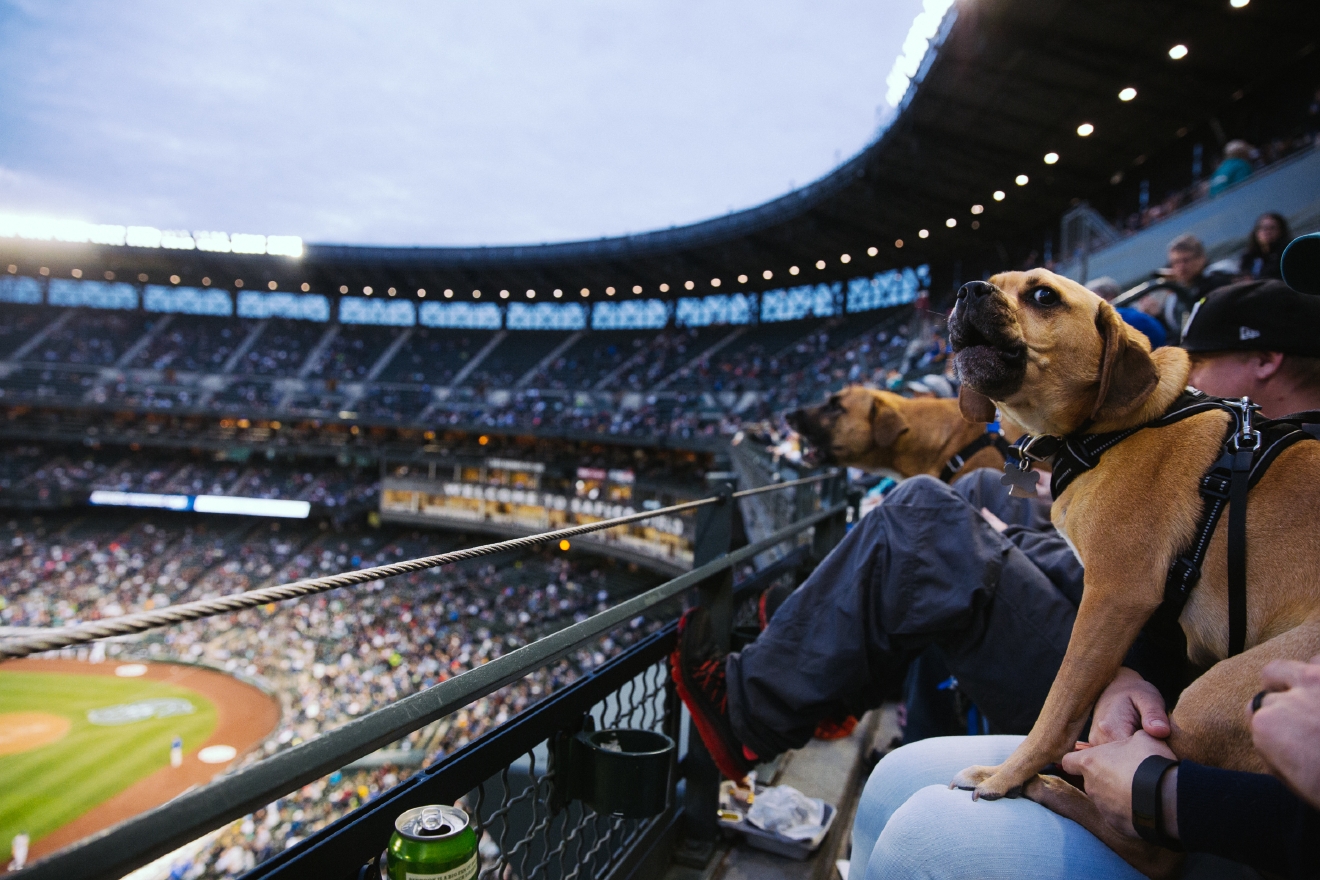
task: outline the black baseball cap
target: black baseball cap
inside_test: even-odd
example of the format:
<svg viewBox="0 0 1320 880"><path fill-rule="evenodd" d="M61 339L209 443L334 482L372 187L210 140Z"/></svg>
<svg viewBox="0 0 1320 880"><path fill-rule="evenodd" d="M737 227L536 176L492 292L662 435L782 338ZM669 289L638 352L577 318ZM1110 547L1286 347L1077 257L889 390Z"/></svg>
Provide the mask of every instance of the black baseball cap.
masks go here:
<svg viewBox="0 0 1320 880"><path fill-rule="evenodd" d="M1232 284L1213 291L1195 305L1184 327L1181 347L1192 352L1245 351L1272 351L1295 356L1320 357L1320 296L1301 293L1276 280L1253 280Z"/></svg>
<svg viewBox="0 0 1320 880"><path fill-rule="evenodd" d="M1285 282L1296 291L1306 294L1320 294L1320 233L1312 233L1293 240L1283 252L1280 265L1282 275Z"/></svg>

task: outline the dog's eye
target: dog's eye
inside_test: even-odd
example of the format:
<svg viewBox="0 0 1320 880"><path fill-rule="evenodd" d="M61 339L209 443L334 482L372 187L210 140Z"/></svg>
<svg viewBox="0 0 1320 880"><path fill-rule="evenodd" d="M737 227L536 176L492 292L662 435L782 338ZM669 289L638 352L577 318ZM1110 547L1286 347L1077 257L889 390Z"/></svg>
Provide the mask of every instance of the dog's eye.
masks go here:
<svg viewBox="0 0 1320 880"><path fill-rule="evenodd" d="M1058 304L1061 300L1059 294L1055 291L1047 287L1038 287L1032 291L1032 297L1037 304L1044 306L1050 306Z"/></svg>

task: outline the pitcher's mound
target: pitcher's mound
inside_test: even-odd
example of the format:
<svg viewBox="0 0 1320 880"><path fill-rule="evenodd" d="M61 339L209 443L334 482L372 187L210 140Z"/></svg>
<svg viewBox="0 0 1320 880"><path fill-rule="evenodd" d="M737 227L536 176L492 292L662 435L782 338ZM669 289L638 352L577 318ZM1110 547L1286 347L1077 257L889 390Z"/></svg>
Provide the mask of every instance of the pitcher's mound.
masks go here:
<svg viewBox="0 0 1320 880"><path fill-rule="evenodd" d="M71 722L67 717L43 712L25 711L21 712L0 713L0 755L17 754L55 742L65 736L70 728Z"/></svg>

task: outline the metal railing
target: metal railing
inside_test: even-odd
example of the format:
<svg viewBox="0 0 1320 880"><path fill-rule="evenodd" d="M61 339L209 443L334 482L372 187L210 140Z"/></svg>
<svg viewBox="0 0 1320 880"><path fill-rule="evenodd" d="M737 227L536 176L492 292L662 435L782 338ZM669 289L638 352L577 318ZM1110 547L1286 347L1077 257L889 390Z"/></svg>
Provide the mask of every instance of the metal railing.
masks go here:
<svg viewBox="0 0 1320 880"><path fill-rule="evenodd" d="M680 847L689 861L707 857L715 839L718 773L693 729L677 775L684 779L682 803L673 790L667 812L651 820L622 820L598 816L579 803L550 805L554 771L544 765L544 745L553 735L578 731L587 715L608 723L622 720L678 738L679 711L664 659L674 644L674 622L571 685L256 868L250 878L341 877L348 880L369 869L389 837L395 815L422 803L451 803L463 797L480 830L489 835L483 877L504 877L504 867L513 864L518 877L621 877L652 846ZM456 711L588 645L635 618L695 591L726 639L732 624L734 570L768 549L814 532L807 552L818 560L844 535L848 511L843 495L844 474L832 472L736 493L726 474L713 475L712 494L699 509L694 570L562 630L203 786L37 862L17 875L31 880L118 877ZM799 486L796 521L755 543L731 550L736 498ZM779 565L759 577L783 574Z"/></svg>

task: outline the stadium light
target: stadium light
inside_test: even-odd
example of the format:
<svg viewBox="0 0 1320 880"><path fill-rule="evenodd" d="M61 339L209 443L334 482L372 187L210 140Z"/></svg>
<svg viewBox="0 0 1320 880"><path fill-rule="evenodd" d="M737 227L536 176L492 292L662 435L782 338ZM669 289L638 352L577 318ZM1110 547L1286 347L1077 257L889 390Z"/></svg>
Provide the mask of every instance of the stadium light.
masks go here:
<svg viewBox="0 0 1320 880"><path fill-rule="evenodd" d="M349 288L345 285L341 285L338 291L342 294L348 294Z"/></svg>
<svg viewBox="0 0 1320 880"><path fill-rule="evenodd" d="M762 276L764 280L769 280L773 278L773 272L767 269L763 271Z"/></svg>
<svg viewBox="0 0 1320 880"><path fill-rule="evenodd" d="M748 280L748 276L744 274L740 274L738 277L738 282L741 284L745 284Z"/></svg>
<svg viewBox="0 0 1320 880"><path fill-rule="evenodd" d="M170 278L171 283L176 285L180 283L180 276L176 275L171 275ZM74 270L73 274L75 278L80 277L81 273L80 270Z"/></svg>
<svg viewBox="0 0 1320 880"><path fill-rule="evenodd" d="M840 263L846 264L851 261L851 257L849 253L845 253L840 256Z"/></svg>
<svg viewBox="0 0 1320 880"><path fill-rule="evenodd" d="M1015 179L1015 184L1019 186L1026 186L1029 182L1029 177L1024 174L1019 174Z"/></svg>
<svg viewBox="0 0 1320 880"><path fill-rule="evenodd" d="M608 286L606 289L606 295L613 296L616 292L614 287Z"/></svg>
<svg viewBox="0 0 1320 880"><path fill-rule="evenodd" d="M980 204L973 204L970 210L973 215L978 215L984 212L984 206Z"/></svg>
<svg viewBox="0 0 1320 880"><path fill-rule="evenodd" d="M1059 154L1052 151L1044 155L1043 160L1048 165L1056 164L1059 160Z"/></svg>
<svg viewBox="0 0 1320 880"><path fill-rule="evenodd" d="M643 292L643 288L639 285L635 285L632 287L632 291L635 295L640 294Z"/></svg>
<svg viewBox="0 0 1320 880"><path fill-rule="evenodd" d="M1125 102L1131 102L1137 95L1137 90L1132 87L1126 87L1118 93L1119 100Z"/></svg>
<svg viewBox="0 0 1320 880"><path fill-rule="evenodd" d="M417 296L420 298L425 298L426 294L426 290L419 288L417 291Z"/></svg>
<svg viewBox="0 0 1320 880"><path fill-rule="evenodd" d="M1182 44L1176 44L1169 49L1168 52L1169 57L1174 60L1180 60L1186 57L1188 53L1188 48Z"/></svg>
<svg viewBox="0 0 1320 880"><path fill-rule="evenodd" d="M924 239L928 238L930 233L927 229L921 229L918 233L919 238Z"/></svg>
<svg viewBox="0 0 1320 880"><path fill-rule="evenodd" d="M202 282L203 286L209 287L211 283L211 280L209 276L203 277ZM109 271L105 273L106 280L114 280L114 273Z"/></svg>
<svg viewBox="0 0 1320 880"><path fill-rule="evenodd" d="M998 190L993 193L993 198L997 201L1003 201L1006 196L1005 191Z"/></svg>
<svg viewBox="0 0 1320 880"><path fill-rule="evenodd" d="M586 298L584 297L588 297L590 292L589 289L584 287L580 291L580 296Z"/></svg>
<svg viewBox="0 0 1320 880"><path fill-rule="evenodd" d="M819 270L823 270L826 266L825 260L818 260L814 266Z"/></svg>
<svg viewBox="0 0 1320 880"><path fill-rule="evenodd" d="M710 283L712 287L718 288L721 284L721 279L717 278L713 278Z"/></svg>
<svg viewBox="0 0 1320 880"><path fill-rule="evenodd" d="M1088 137L1095 131L1094 127L1091 123L1087 122L1079 125L1076 130L1077 135L1083 137Z"/></svg>
<svg viewBox="0 0 1320 880"><path fill-rule="evenodd" d="M373 288L370 286L364 286L363 291L364 295L370 296L373 292Z"/></svg>
<svg viewBox="0 0 1320 880"><path fill-rule="evenodd" d="M300 286L301 292L310 292L310 284L304 281Z"/></svg>
<svg viewBox="0 0 1320 880"><path fill-rule="evenodd" d="M397 291L395 287L391 287L387 289L387 294L392 297L396 295ZM271 290L275 289L273 288L274 282L271 282L272 286Z"/></svg>
<svg viewBox="0 0 1320 880"><path fill-rule="evenodd" d="M472 295L474 299L481 299L481 291L478 289L473 289Z"/></svg>
<svg viewBox="0 0 1320 880"><path fill-rule="evenodd" d="M956 218L949 217L946 221L946 227L951 228L956 227L957 223Z"/></svg>
<svg viewBox="0 0 1320 880"><path fill-rule="evenodd" d="M268 282L268 289L272 291L276 291L278 284L273 280ZM391 289L391 296L393 293L393 289ZM178 277L173 275L172 279L173 281L173 277Z"/></svg>
<svg viewBox="0 0 1320 880"><path fill-rule="evenodd" d="M561 539L558 545L560 550L566 552L570 549L571 545L568 539Z"/></svg>
<svg viewBox="0 0 1320 880"><path fill-rule="evenodd" d="M795 265L790 267L788 271L791 275L797 276L800 272L800 268Z"/></svg>
<svg viewBox="0 0 1320 880"><path fill-rule="evenodd" d="M453 297L453 289L445 289L443 292L443 296L448 299Z"/></svg>
<svg viewBox="0 0 1320 880"><path fill-rule="evenodd" d="M669 291L670 287L667 283L661 283L658 288L660 292L664 293Z"/></svg>
<svg viewBox="0 0 1320 880"><path fill-rule="evenodd" d="M81 278L83 273L81 269L76 268L71 270L71 276L77 279Z"/></svg>
<svg viewBox="0 0 1320 880"><path fill-rule="evenodd" d="M534 289L528 289L525 294L528 299L535 299L536 294Z"/></svg>
<svg viewBox="0 0 1320 880"><path fill-rule="evenodd" d="M867 252L868 256L873 257L878 256L878 248L873 246L867 248Z"/></svg>
<svg viewBox="0 0 1320 880"><path fill-rule="evenodd" d="M893 107L898 107L911 85L912 78L915 77L932 39L937 35L940 24L954 0L925 0L923 10L916 15L903 43L901 53L895 61L886 79L887 88L886 101Z"/></svg>
<svg viewBox="0 0 1320 880"><path fill-rule="evenodd" d="M1230 0L1230 6L1235 9L1239 9L1244 8L1249 4L1250 0Z"/></svg>
<svg viewBox="0 0 1320 880"><path fill-rule="evenodd" d="M562 289L555 289L552 294L554 298L562 298L563 294Z"/></svg>
<svg viewBox="0 0 1320 880"><path fill-rule="evenodd" d="M486 435L480 435L478 439L479 445L484 446L489 443L489 437Z"/></svg>
<svg viewBox="0 0 1320 880"><path fill-rule="evenodd" d="M240 288L244 287L244 283L243 279L239 278L234 281L234 286ZM145 273L138 275L139 281L145 283L148 279Z"/></svg>
<svg viewBox="0 0 1320 880"><path fill-rule="evenodd" d="M502 299L508 299L510 295L508 289L501 289L498 296Z"/></svg>
<svg viewBox="0 0 1320 880"><path fill-rule="evenodd" d="M902 239L897 239L895 242L895 248L901 248L905 245Z"/></svg>

